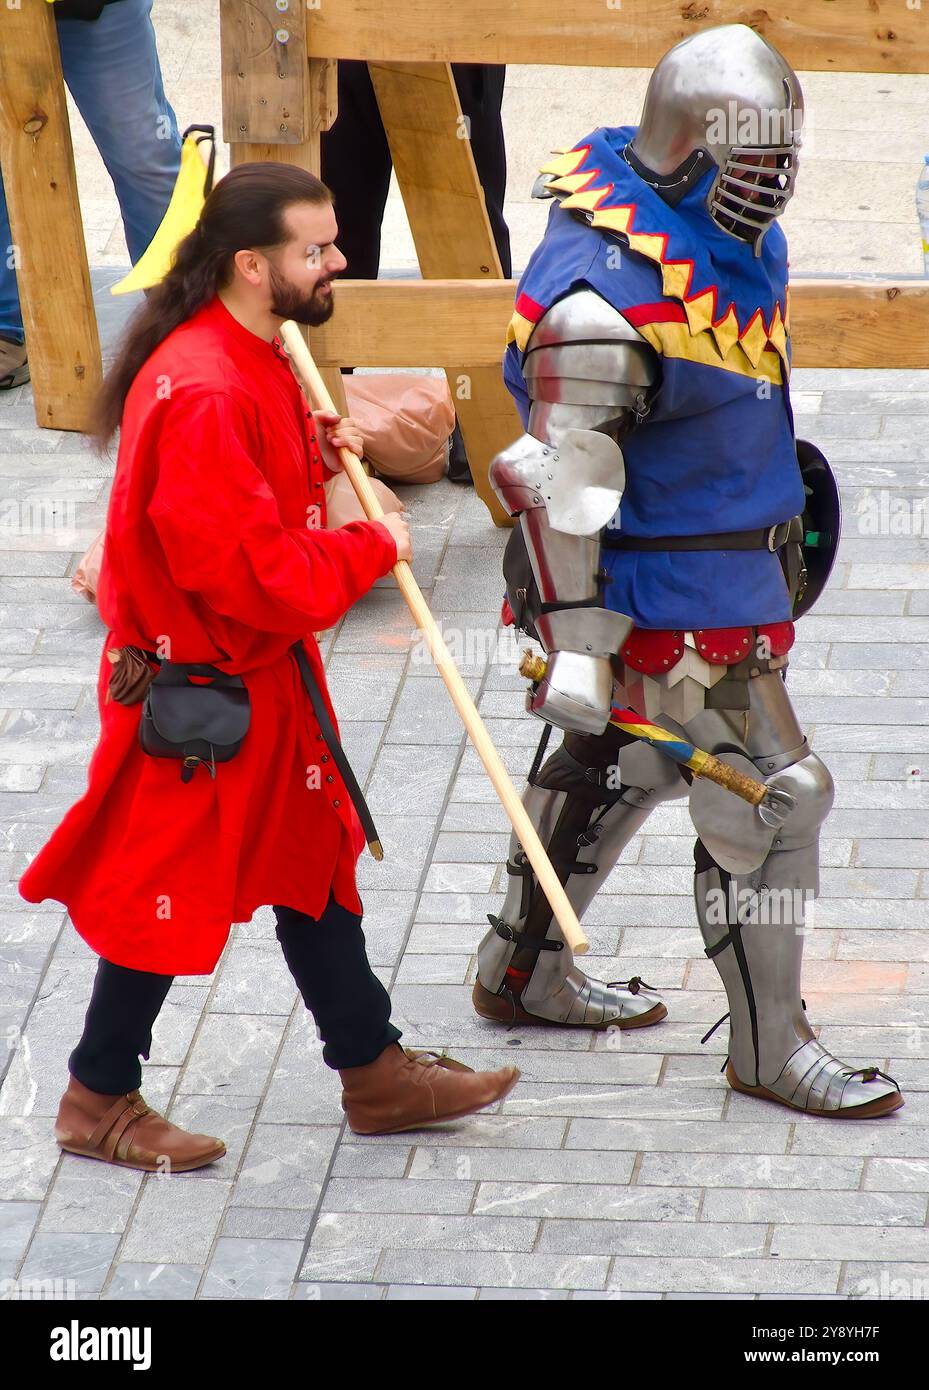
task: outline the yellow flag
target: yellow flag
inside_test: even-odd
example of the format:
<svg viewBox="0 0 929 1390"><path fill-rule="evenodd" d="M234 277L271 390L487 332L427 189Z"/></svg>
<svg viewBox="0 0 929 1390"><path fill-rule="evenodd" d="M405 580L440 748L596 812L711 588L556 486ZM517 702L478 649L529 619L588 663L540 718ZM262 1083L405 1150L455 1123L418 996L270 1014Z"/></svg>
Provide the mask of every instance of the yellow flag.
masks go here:
<svg viewBox="0 0 929 1390"><path fill-rule="evenodd" d="M139 260L123 279L111 287L111 294L118 295L149 288L162 280L171 266L177 245L196 225L206 198L209 170L200 150L198 140L194 135L185 133L181 151L179 172L168 208L151 242Z"/></svg>

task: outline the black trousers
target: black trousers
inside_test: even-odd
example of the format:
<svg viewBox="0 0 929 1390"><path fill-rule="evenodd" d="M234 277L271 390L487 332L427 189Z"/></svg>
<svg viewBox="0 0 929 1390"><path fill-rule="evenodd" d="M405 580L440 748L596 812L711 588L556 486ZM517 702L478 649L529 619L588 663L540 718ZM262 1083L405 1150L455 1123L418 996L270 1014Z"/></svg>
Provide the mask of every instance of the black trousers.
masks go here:
<svg viewBox="0 0 929 1390"><path fill-rule="evenodd" d="M319 920L285 906L275 906L276 932L288 966L324 1041L323 1060L335 1070L369 1064L402 1035L390 1022L390 997L368 964L360 916L347 911L331 898ZM139 1056L149 1057L153 1027L174 976L139 971L118 965L100 957L82 1035L67 1064L73 1077L95 1092L117 1095L139 1088L142 1074Z"/></svg>
<svg viewBox="0 0 929 1390"><path fill-rule="evenodd" d="M321 177L334 195L339 228L337 243L349 263L344 273L347 278L376 279L379 269L382 221L389 188L392 160L373 87L365 61L338 61L338 114L331 130L321 134ZM472 152L484 193L489 218L505 278L512 272L509 232L502 214L506 182L506 158L501 113L506 68L500 65L452 64L453 72L463 113L469 121Z"/></svg>

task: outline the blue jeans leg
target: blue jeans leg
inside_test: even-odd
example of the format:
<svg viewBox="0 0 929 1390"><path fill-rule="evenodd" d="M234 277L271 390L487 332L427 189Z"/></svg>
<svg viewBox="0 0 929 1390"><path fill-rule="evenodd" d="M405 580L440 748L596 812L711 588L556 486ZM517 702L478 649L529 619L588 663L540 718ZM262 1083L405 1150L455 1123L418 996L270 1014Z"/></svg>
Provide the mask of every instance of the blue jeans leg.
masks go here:
<svg viewBox="0 0 929 1390"><path fill-rule="evenodd" d="M58 33L64 79L113 180L122 216L131 261L135 264L150 243L166 211L179 170L181 141L174 112L165 95L151 19L152 0L122 0L105 8L97 21L58 20ZM22 340L23 330L11 253L7 249L11 241L5 198L0 185L0 334Z"/></svg>

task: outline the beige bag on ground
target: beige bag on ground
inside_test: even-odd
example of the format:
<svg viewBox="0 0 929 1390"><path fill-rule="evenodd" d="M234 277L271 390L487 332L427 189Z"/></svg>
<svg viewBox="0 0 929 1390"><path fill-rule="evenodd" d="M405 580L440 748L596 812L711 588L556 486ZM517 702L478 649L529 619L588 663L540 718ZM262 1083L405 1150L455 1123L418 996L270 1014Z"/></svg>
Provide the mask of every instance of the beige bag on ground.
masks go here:
<svg viewBox="0 0 929 1390"><path fill-rule="evenodd" d="M101 531L93 540L83 556L71 581L71 588L92 603L95 603L103 553L104 531Z"/></svg>
<svg viewBox="0 0 929 1390"><path fill-rule="evenodd" d="M349 413L358 423L365 437L365 455L377 472L393 481L407 483L431 483L439 480L445 473L449 440L455 425L455 412L445 376L432 376L404 373L350 374L342 377Z"/></svg>
<svg viewBox="0 0 929 1390"><path fill-rule="evenodd" d="M345 473L338 473L325 482L327 521L327 529L335 529L352 521L366 519L363 509ZM71 588L90 602L95 604L103 553L105 532L101 531L93 540L80 561L71 582ZM403 510L403 505L391 489L377 479L372 477L371 483L385 512L398 512Z"/></svg>
<svg viewBox="0 0 929 1390"><path fill-rule="evenodd" d="M327 529L335 529L353 521L367 519L361 504L348 477L344 472L339 472L325 482ZM384 512L399 512L403 510L403 504L389 487L376 478L370 478L370 482Z"/></svg>

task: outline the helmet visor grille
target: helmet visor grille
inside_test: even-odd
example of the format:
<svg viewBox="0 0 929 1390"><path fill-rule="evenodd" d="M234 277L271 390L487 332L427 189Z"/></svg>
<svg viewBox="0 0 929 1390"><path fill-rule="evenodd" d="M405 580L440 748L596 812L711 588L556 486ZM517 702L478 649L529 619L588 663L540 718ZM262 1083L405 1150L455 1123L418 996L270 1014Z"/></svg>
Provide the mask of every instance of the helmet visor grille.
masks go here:
<svg viewBox="0 0 929 1390"><path fill-rule="evenodd" d="M778 146L733 146L717 182L711 204L711 212L724 228L740 235L753 234L768 227L784 210L794 191L797 168L797 150L793 144Z"/></svg>

